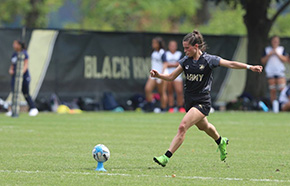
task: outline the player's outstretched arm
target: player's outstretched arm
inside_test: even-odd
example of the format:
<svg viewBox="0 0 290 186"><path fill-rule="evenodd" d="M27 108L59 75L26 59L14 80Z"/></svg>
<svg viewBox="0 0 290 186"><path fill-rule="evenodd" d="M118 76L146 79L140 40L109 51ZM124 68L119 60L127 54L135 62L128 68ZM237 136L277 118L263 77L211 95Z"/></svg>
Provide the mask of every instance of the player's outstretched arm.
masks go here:
<svg viewBox="0 0 290 186"><path fill-rule="evenodd" d="M248 69L254 72L260 72L258 73L262 72L263 68L262 66L258 65L249 65L242 63L234 61L224 60L226 59L220 59L220 66L223 66L228 68L237 69Z"/></svg>
<svg viewBox="0 0 290 186"><path fill-rule="evenodd" d="M171 74L161 74L156 71L157 70L152 69L150 72L151 77L154 77L159 78L163 80L169 81L173 81L176 77L182 73L183 69L180 64Z"/></svg>

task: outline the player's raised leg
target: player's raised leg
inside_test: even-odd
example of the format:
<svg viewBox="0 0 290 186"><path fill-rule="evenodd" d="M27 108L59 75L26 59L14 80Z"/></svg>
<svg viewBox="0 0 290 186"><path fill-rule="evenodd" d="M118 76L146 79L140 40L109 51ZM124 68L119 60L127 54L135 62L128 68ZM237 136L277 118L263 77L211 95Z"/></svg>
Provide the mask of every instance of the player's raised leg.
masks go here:
<svg viewBox="0 0 290 186"><path fill-rule="evenodd" d="M206 117L205 117L197 123L196 124L199 130L206 132L209 136L213 138L217 144L220 151L220 157L221 161L223 161L225 160L227 156L227 152L226 147L228 143L228 139L225 137L221 137L214 126L210 123L208 121Z"/></svg>
<svg viewBox="0 0 290 186"><path fill-rule="evenodd" d="M179 126L178 131L175 137L174 137L168 150L165 154L159 157L154 157L153 160L160 165L164 167L165 167L169 160L169 159L181 145L183 142L185 138L185 135L188 129L192 126L197 123L205 117L199 110L194 107L192 107L187 113L182 120Z"/></svg>
<svg viewBox="0 0 290 186"><path fill-rule="evenodd" d="M181 122L179 126L177 134L174 138L169 148L169 151L173 154L180 146L183 142L185 138L185 135L188 129L192 126L197 123L205 117L199 110L194 107L192 107L184 117Z"/></svg>

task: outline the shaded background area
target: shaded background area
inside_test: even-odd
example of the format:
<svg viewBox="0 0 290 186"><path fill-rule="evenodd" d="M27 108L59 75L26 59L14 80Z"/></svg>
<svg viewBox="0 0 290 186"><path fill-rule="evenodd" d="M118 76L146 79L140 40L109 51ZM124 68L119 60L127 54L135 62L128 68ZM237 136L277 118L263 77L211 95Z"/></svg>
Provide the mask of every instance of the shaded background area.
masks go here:
<svg viewBox="0 0 290 186"><path fill-rule="evenodd" d="M290 0L271 0L249 1L235 0L231 1L225 0L198 0L194 1L190 0L168 0L164 1L148 0L144 1L128 0L121 1L117 0L100 0L96 1L92 0L37 0L9 1L5 0L0 2L0 12L4 12L0 17L0 26L4 28L21 28L21 27L46 29L50 28L55 29L70 29L77 34L84 33L83 30L110 32L140 32L141 34L145 32L152 33L174 33L178 34L192 32L193 29L198 29L203 35L222 36L226 35L247 37L247 41L242 42L243 48L240 43L235 54L239 53L239 59L234 54L234 59L259 66L261 54L268 42L268 38L274 34L283 37L290 37L290 26L289 22L290 18ZM244 91L249 92L256 100L267 95L267 85L265 74L260 75L250 71L246 71L246 83L241 85ZM281 43L286 46L287 51L289 54L288 44ZM237 80L235 84L239 84Z"/></svg>
<svg viewBox="0 0 290 186"><path fill-rule="evenodd" d="M151 41L153 37L162 36L167 44L169 40L176 40L179 44L179 50L183 50L181 44L184 34L141 33L101 32L83 32L59 30L58 36L56 40L50 62L42 85L38 94L38 98L50 96L53 92L65 99L69 99L81 96L93 97L98 99L105 91L115 92L117 99L131 96L137 93L143 93L144 86L148 77L151 64L150 56L152 51L151 46ZM2 29L0 32L0 39L4 41L0 46L0 55L3 56L0 71L1 80L0 81L1 90L0 95L3 99L10 93L10 77L7 72L10 64L10 57L13 51L11 45L14 39L21 35L21 29L10 30ZM220 55L227 59L231 59L235 51L239 37L235 36L204 36L208 44L208 52L212 54ZM96 57L97 66L93 66L92 73L102 74L103 67L108 74L104 77L85 77L85 59L87 55L91 58ZM227 72L227 68L217 68L215 71L214 85L212 91L214 100L218 92ZM26 40L29 45L30 37L32 30L28 30ZM124 63L128 65L124 66L130 70L122 74ZM134 73L134 68L140 72L141 74ZM104 67L104 63L109 66L109 68ZM31 56L40 51L29 54ZM40 46L38 50L43 50ZM116 62L113 60L120 60Z"/></svg>
<svg viewBox="0 0 290 186"><path fill-rule="evenodd" d="M58 95L62 100L70 100L80 97L89 97L97 100L101 99L104 92L113 92L117 100L126 100L136 94L143 94L144 87L149 74L151 64L150 57L152 51L151 46L151 41L154 36L162 36L167 44L169 40L176 40L179 44L179 50L183 50L181 44L184 34L143 33L125 32L102 32L82 31L60 30L54 30L58 35L55 42L47 70L37 98L39 99L44 98L48 99L54 93ZM10 64L10 57L12 54L12 43L15 38L20 38L21 33L21 29L0 29L0 40L3 41L0 45L1 64L0 71L0 85L1 89L0 93L0 97L5 99L8 95L10 91L10 77L8 73L8 69ZM236 52L241 37L237 36L221 36L203 35L208 46L207 53L218 55L226 59L232 59ZM233 83L227 74L229 70L225 68L221 67L214 70L214 80L211 94L214 102L219 96L226 84ZM29 48L31 34L36 30L29 29L25 38ZM290 47L290 38L282 38L282 43L288 50ZM29 54L31 56L35 55L43 49L40 45L39 50ZM239 95L227 95L228 100L234 98ZM244 82L241 81L236 87L244 86ZM33 72L32 74L32 81L37 81L37 79L33 79ZM89 61L85 62L87 57Z"/></svg>

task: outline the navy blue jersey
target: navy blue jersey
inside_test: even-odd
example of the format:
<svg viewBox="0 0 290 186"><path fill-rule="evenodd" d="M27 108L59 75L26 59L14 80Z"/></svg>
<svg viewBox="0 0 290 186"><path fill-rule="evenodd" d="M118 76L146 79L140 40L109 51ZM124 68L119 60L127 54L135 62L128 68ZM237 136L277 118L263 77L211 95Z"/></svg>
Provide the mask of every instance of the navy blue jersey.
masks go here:
<svg viewBox="0 0 290 186"><path fill-rule="evenodd" d="M212 70L216 67L218 67L220 62L220 57L214 55L210 55L206 53L203 53L198 60L192 60L194 59L186 56L182 58L179 62L182 67L184 71L186 81L185 82L184 89L185 87L185 93L196 94L207 94L211 91L212 81L213 81Z"/></svg>
<svg viewBox="0 0 290 186"><path fill-rule="evenodd" d="M16 68L16 66L18 58L18 53L16 52L15 51L12 55L11 60L12 66L13 64L14 72L15 72ZM30 76L29 73L28 68L27 71L23 74L23 78L25 79ZM25 57L24 61L25 59L26 61L29 57L26 50L21 51L24 53ZM15 73L14 74L13 76L15 76Z"/></svg>

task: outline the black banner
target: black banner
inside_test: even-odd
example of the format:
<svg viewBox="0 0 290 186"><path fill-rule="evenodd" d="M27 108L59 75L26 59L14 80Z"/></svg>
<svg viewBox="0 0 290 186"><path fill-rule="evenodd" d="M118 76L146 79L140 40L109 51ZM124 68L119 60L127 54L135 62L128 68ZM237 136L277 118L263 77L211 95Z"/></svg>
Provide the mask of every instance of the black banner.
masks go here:
<svg viewBox="0 0 290 186"><path fill-rule="evenodd" d="M182 44L182 40L185 34L138 33L108 32L88 32L59 30L50 61L43 83L38 94L38 98L50 96L52 93L56 93L61 99L66 100L79 97L91 97L96 99L100 99L104 92L113 92L117 99L127 99L131 96L137 93L144 93L144 86L149 76L149 72L151 68L151 39L157 36L161 36L167 44L169 40L176 40L179 45L179 50L183 51ZM0 97L6 98L10 91L10 77L8 73L10 62L10 58L13 51L12 46L12 40L21 38L21 29L13 30L0 29L0 54L1 58L0 79ZM218 55L226 59L232 59L239 41L240 37L236 36L217 36L203 35L208 47L207 53ZM227 72L226 68L221 67L214 70L214 80L212 90L212 97L215 98L219 91ZM27 30L26 41L29 41L31 35L34 30ZM42 50L41 45L38 50ZM281 43L285 44L285 41Z"/></svg>
<svg viewBox="0 0 290 186"><path fill-rule="evenodd" d="M22 30L20 29L0 29L0 97L2 98L6 98L11 90L10 81L11 83L11 77L8 72L9 68L11 64L11 57L13 53L13 49L12 45L14 40L21 40L22 34ZM28 43L30 39L31 34L31 30L27 30L26 33L25 39L25 43Z"/></svg>
<svg viewBox="0 0 290 186"><path fill-rule="evenodd" d="M54 48L53 55L47 73L40 91L39 96L46 96L53 92L57 93L60 97L64 97L69 98L81 96L98 97L102 96L103 92L109 91L114 93L117 98L129 97L136 93L143 93L145 84L149 76L149 72L151 68L151 42L152 38L159 36L163 37L167 44L169 40L176 40L179 44L179 50L183 51L182 44L182 39L185 34L166 34L144 33L114 33L92 32L79 33L66 31L60 31ZM231 59L234 53L239 37L219 36L204 36L209 46L208 53L220 55L227 59ZM213 83L212 96L216 95L222 82L227 70L226 68L217 68L214 73L215 78Z"/></svg>

